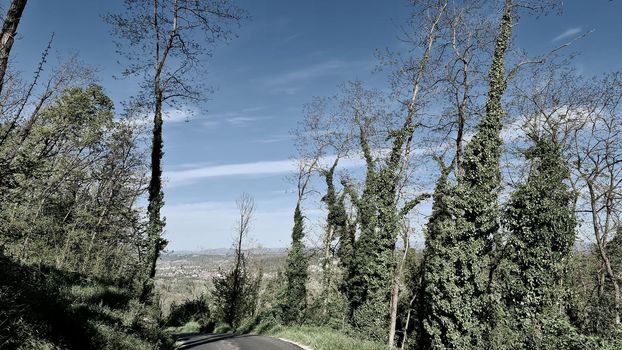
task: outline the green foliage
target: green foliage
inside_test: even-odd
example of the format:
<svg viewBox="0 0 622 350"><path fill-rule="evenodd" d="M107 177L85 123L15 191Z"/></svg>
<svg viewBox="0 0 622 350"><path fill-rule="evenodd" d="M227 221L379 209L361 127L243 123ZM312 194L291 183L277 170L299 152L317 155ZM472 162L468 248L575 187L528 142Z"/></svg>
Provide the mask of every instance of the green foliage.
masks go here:
<svg viewBox="0 0 622 350"><path fill-rule="evenodd" d="M200 323L193 321L189 321L184 324L178 328L177 327L176 332L185 333L198 333L202 331L202 327Z"/></svg>
<svg viewBox="0 0 622 350"><path fill-rule="evenodd" d="M495 329L491 335L490 345L490 349L515 350L542 349L549 350L563 349L576 350L589 350L593 349L608 350L619 349L622 344L620 336L613 333L613 337L609 339L587 335L577 332L577 329L568 320L560 319L558 314L548 315L542 314L540 318L536 320L526 328L529 333L520 333L510 327L506 327L505 323L501 323L502 326ZM509 318L504 321L513 321Z"/></svg>
<svg viewBox="0 0 622 350"><path fill-rule="evenodd" d="M166 324L170 326L177 327L183 326L189 322L193 322L199 325L198 326L199 330L210 331L214 326L212 320L207 298L204 294L193 299L189 299L179 304L173 303L170 307L170 311L166 319Z"/></svg>
<svg viewBox="0 0 622 350"><path fill-rule="evenodd" d="M555 306L560 309L560 296L564 295L564 286L560 283L575 241L575 229L576 221L571 207L572 199L569 189L564 182L569 178L569 170L562 157L558 146L549 140L535 140L535 145L525 154L531 162L531 169L527 182L516 189L507 206L505 223L509 234L505 248L504 263L501 268L502 297L509 312L508 317L513 320L521 334L533 334L535 325L543 317L542 313L547 309Z"/></svg>
<svg viewBox="0 0 622 350"><path fill-rule="evenodd" d="M380 260L386 260L387 254L383 250L384 246L381 241L381 237L376 232L378 224L378 206L377 193L378 187L376 165L371 155L363 120L359 120L359 141L367 163L363 194L359 197L351 183L343 182L344 187L356 209L357 224L360 232L358 240L347 241L344 253L349 255L351 267L346 275L345 289L349 304L351 321L356 326L355 313L368 300L368 293L374 293L387 290L388 272L384 270ZM350 242L354 242L352 252L348 252ZM381 319L386 318L387 312L378 315ZM354 237L354 232L348 231L349 238ZM369 320L359 320L364 322Z"/></svg>
<svg viewBox="0 0 622 350"><path fill-rule="evenodd" d="M218 323L214 329L214 333L228 333L233 331L234 330L230 325L223 323L219 324Z"/></svg>
<svg viewBox="0 0 622 350"><path fill-rule="evenodd" d="M349 325L348 310L348 304L346 296L339 289L339 284L342 280L339 269L335 268L333 272L333 279L329 285L324 284L320 287L321 289L314 294L310 290L309 303L307 310L305 324L333 327L339 329Z"/></svg>
<svg viewBox="0 0 622 350"><path fill-rule="evenodd" d="M304 228L303 217L299 202L295 208L294 219L294 225L292 233L292 244L287 257L285 276L287 283L282 295L280 298L282 302L281 306L283 319L286 324L300 323L304 320L307 303L307 292L306 285L308 278L308 259L305 254L303 241L304 235Z"/></svg>
<svg viewBox="0 0 622 350"><path fill-rule="evenodd" d="M353 184L343 181L345 190L356 210L356 226L352 227L345 226L344 231L346 239L342 239L346 276L343 289L348 299L352 326L369 333L372 338L378 340L384 339L388 335L390 294L396 263L394 252L401 220L428 195L422 195L406 203L399 209L399 188L404 180L403 173L408 162L412 138L417 125L413 120L414 110L410 105L406 110L407 115L400 127L392 126L386 136L389 150L388 154L380 159L375 159L370 142L375 142L368 132L374 129L373 120L379 117L389 119L389 114L377 100L378 95L371 91L366 91L357 83L353 83L348 102L354 109L354 122L358 130L359 145L366 163L366 169L362 194L359 196ZM425 54L419 63L424 67L429 57ZM353 239L358 231L358 239Z"/></svg>
<svg viewBox="0 0 622 350"><path fill-rule="evenodd" d="M371 336L375 339L383 338L388 325L389 303L389 288L391 281L391 274L395 263L393 253L393 249L397 235L397 215L396 200L394 190L396 184L391 182L391 174L389 169L378 172L372 166L368 165L363 193L360 199L354 197L357 209L357 218L360 229L360 236L354 243L354 249L351 262L352 267L347 276L346 289L350 305L350 312L352 325L362 330L371 331ZM354 232L348 232L351 238Z"/></svg>
<svg viewBox="0 0 622 350"><path fill-rule="evenodd" d="M26 121L23 127L31 130L22 143L18 134L0 147L0 156L13 165L22 164L0 175L13 178L11 187L0 187L0 245L4 246L6 253L25 262L53 265L66 270L96 275L102 277L131 276L141 268L136 251L142 250L142 218L134 203L143 191L142 178L146 170L137 142L140 136L134 125L122 118L114 120L112 103L97 84L81 88L72 88L65 91L55 100L40 110L37 119Z"/></svg>
<svg viewBox="0 0 622 350"><path fill-rule="evenodd" d="M169 348L170 342L162 333L159 325L158 310L144 305L133 299L134 291L123 288L127 281L116 281L96 280L80 274L65 272L45 265L36 267L21 264L0 255L0 300L0 325L0 343L3 349L32 348L69 349L137 349Z"/></svg>
<svg viewBox="0 0 622 350"><path fill-rule="evenodd" d="M235 329L243 319L252 315L255 311L258 293L261 280L261 276L254 276L247 268L244 257L242 254L240 265L230 270L221 270L219 274L213 278L214 289L212 292L212 302L214 306L214 318L225 323Z"/></svg>
<svg viewBox="0 0 622 350"><path fill-rule="evenodd" d="M339 265L343 273L339 289L347 299L349 306L348 317L352 318L352 303L354 296L354 290L349 282L353 281L357 273L354 263L355 259L356 233L356 223L347 222L346 226L343 229L341 235L339 248L337 254L339 258ZM341 203L343 206L343 195L342 197Z"/></svg>
<svg viewBox="0 0 622 350"><path fill-rule="evenodd" d="M452 344L458 348L469 345L458 343L462 340L460 328L455 323L457 313L461 318L472 317L470 309L462 310L458 296L464 283L460 274L460 260L466 258L461 254L468 254L468 251L463 251L463 246L457 239L457 233L456 222L453 214L456 210L455 206L454 187L448 183L449 167L443 169L442 173L436 184L432 212L426 228L426 242L423 265L422 299L420 303L419 340L418 346L422 348L442 348L447 344Z"/></svg>
<svg viewBox="0 0 622 350"><path fill-rule="evenodd" d="M423 323L422 347L440 349L445 348L476 349L485 347L485 337L490 324L492 310L489 292L489 273L491 255L495 240L498 236L500 211L498 205L498 194L500 186L501 125L501 119L505 113L500 101L506 89L505 55L509 44L512 28L512 4L509 0L505 6L489 74L490 78L488 96L485 108L486 114L478 125L474 136L465 149L465 155L457 186L451 189L446 184L447 174L443 174L437 185L433 213L428 226L426 249L425 295L425 305L422 313Z"/></svg>
<svg viewBox="0 0 622 350"><path fill-rule="evenodd" d="M614 304L615 300L614 291L610 284L603 284L598 280L603 271L601 259L596 249L592 246L590 250L579 250L570 255L566 270L564 274L565 280L563 284L567 298L566 312L573 325L577 328L580 333L607 339L617 337L618 329L614 322ZM620 254L614 243L610 245L608 252L613 256ZM615 265L616 270L620 270L620 265Z"/></svg>
<svg viewBox="0 0 622 350"><path fill-rule="evenodd" d="M135 203L144 190L143 178L147 170L139 148L140 130L129 120L130 114L115 118L112 103L100 86L92 85L73 87L53 95L26 119L17 119L13 129L0 125L4 137L0 143L0 163L8 165L0 170L0 243L2 247L0 277L0 325L0 343L10 349L18 346L67 349L149 349L167 343L159 326L159 310L136 301L137 291L134 276L141 273L143 264L140 258L144 249L142 216Z"/></svg>
<svg viewBox="0 0 622 350"><path fill-rule="evenodd" d="M387 336L388 330L388 316L390 304L386 295L387 291L383 289L373 294L368 294L365 302L358 307L354 312L352 320L352 324L359 333L363 335L366 339L370 339L374 341L383 342Z"/></svg>

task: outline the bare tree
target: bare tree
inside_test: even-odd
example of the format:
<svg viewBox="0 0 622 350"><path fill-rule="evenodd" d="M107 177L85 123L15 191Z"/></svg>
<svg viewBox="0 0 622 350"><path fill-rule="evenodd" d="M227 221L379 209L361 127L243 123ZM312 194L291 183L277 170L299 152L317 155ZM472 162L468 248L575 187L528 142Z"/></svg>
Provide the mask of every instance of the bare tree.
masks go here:
<svg viewBox="0 0 622 350"><path fill-rule="evenodd" d="M622 185L622 120L621 116L622 82L618 73L609 80L601 81L602 87L602 94L595 111L584 116L588 121L584 128L576 131L574 141L575 170L580 182L584 185L582 193L586 207L578 209L588 214L594 236L597 251L601 261L602 267L599 278L599 293L602 297L606 276L614 290L614 324L620 325L621 292L620 279L612 264L608 245L614 237L622 219L622 193L620 189Z"/></svg>
<svg viewBox="0 0 622 350"><path fill-rule="evenodd" d="M218 276L214 277L214 290L212 294L215 299L216 313L221 317L224 322L233 327L237 327L244 317L249 316L255 311L259 289L261 275L255 276L248 268L247 256L245 255L243 246L248 237L249 231L252 223L255 207L255 203L253 197L245 193L235 202L239 211L239 216L237 220L233 246L234 254L234 264L231 270L225 271L221 270Z"/></svg>
<svg viewBox="0 0 622 350"><path fill-rule="evenodd" d="M239 211L239 215L236 230L236 240L234 244L235 264L235 270L239 269L242 263L243 257L243 242L248 236L252 221L255 209L255 202L253 197L247 193L243 193L237 201L236 199L236 205Z"/></svg>

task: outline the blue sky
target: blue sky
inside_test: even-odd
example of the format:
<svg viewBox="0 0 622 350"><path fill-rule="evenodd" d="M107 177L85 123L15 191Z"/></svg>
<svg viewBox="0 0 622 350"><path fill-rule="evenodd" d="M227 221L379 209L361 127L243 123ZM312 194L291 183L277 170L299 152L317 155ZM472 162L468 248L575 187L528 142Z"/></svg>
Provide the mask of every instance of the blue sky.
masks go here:
<svg viewBox="0 0 622 350"><path fill-rule="evenodd" d="M190 250L229 247L235 220L235 200L243 191L255 196L257 212L251 236L256 243L268 247L288 246L295 198L292 185L286 178L293 166L289 159L295 154L290 132L302 117L302 106L314 96L326 96L336 92L338 84L346 80L360 79L372 86L385 87L386 80L383 75L370 73L376 64L375 49L399 49L398 32L410 13L407 0L316 0L312 1L272 0L239 0L238 4L249 12L253 19L243 22L238 32L239 37L228 44L219 44L208 64L207 84L216 88L204 108L196 109L186 124L184 113L172 113L165 125L165 152L164 167L167 180L164 213L167 218L167 236L170 250ZM121 9L121 1L58 0L54 1L31 1L26 8L12 56L17 68L30 76L53 31L55 35L49 66L57 63L56 57L64 57L76 52L82 61L98 68L98 78L117 105L137 91L133 81L112 79L121 71L108 28L100 15ZM574 49L582 53L574 62L583 74L592 75L621 68L622 56L622 2L602 0L565 0L562 15L551 14L537 19L524 16L514 30L517 45L536 56L587 30L595 30L589 37L575 44ZM321 215L319 208L310 207L309 215Z"/></svg>

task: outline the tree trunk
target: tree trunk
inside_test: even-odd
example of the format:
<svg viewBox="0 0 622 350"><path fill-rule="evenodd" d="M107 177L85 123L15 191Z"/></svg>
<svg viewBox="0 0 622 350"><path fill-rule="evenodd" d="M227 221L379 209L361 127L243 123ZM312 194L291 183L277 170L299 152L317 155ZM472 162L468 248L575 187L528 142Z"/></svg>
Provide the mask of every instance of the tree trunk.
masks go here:
<svg viewBox="0 0 622 350"><path fill-rule="evenodd" d="M604 228L605 229L601 230L600 220L597 214L598 210L597 205L597 196L594 183L588 179L587 184L590 196L590 206L592 218L592 224L597 244L598 251L604 268L603 277L605 273L610 279L614 288L614 321L617 326L621 323L620 312L620 288L618 278L613 270L606 248L609 226L610 214L611 216L609 209L606 213ZM601 276L601 282L599 286L599 293L602 293L602 289L604 289L604 282Z"/></svg>
<svg viewBox="0 0 622 350"><path fill-rule="evenodd" d="M409 308L407 314L406 320L403 329L403 335L401 344L400 349L404 350L407 339L407 332L410 322L412 311L412 305L414 302L416 297L416 293L411 299L409 303Z"/></svg>
<svg viewBox="0 0 622 350"><path fill-rule="evenodd" d="M394 347L397 317L398 306L399 296L399 272L397 268L394 276L391 297L390 323L390 327L388 341L388 346L392 348Z"/></svg>
<svg viewBox="0 0 622 350"><path fill-rule="evenodd" d="M391 294L390 326L388 341L388 345L392 348L394 347L395 339L396 328L398 307L399 299L399 293L400 281L403 270L409 249L409 243L408 234L407 230L404 234L404 252L401 260L396 266L396 267L393 279L393 284Z"/></svg>
<svg viewBox="0 0 622 350"><path fill-rule="evenodd" d="M6 72L8 64L9 55L14 41L17 29L22 16L23 11L28 0L12 0L6 15L0 37L0 94L2 91Z"/></svg>
<svg viewBox="0 0 622 350"><path fill-rule="evenodd" d="M599 242L598 244L600 253L604 263L606 270L607 274L611 280L614 288L614 321L616 325L620 325L621 321L620 314L620 287L618 281L618 279L613 270L609 259L605 252L604 248Z"/></svg>

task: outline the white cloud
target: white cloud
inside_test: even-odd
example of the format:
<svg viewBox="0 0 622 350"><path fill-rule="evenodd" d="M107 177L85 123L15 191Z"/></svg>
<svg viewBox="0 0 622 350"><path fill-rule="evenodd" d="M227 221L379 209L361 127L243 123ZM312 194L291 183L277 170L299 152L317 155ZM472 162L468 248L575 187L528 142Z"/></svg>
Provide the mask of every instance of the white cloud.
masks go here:
<svg viewBox="0 0 622 350"><path fill-rule="evenodd" d="M296 172L297 168L296 162L292 160L274 160L272 161L264 161L219 165L212 165L201 167L197 167L192 169L171 171L165 172L164 176L168 180L167 187L173 187L190 184L202 179L207 178L231 176L247 176L266 175L289 174ZM356 168L364 165L363 159L359 157L342 158L339 163L339 168ZM321 164L329 164L333 162L335 156L327 156L322 158Z"/></svg>
<svg viewBox="0 0 622 350"><path fill-rule="evenodd" d="M582 31L582 27L576 27L572 28L569 28L554 38L553 37L552 42L554 42L573 36L580 33Z"/></svg>
<svg viewBox="0 0 622 350"><path fill-rule="evenodd" d="M291 160L279 160L275 161L264 161L244 163L199 167L192 169L165 172L165 176L168 180L168 185L173 186L187 184L203 178L231 176L253 175L272 174L287 173L295 170L294 165Z"/></svg>
<svg viewBox="0 0 622 350"><path fill-rule="evenodd" d="M243 127L260 119L265 119L263 118L256 117L240 116L236 116L238 117L233 117L227 120L228 123L234 126L239 127Z"/></svg>
<svg viewBox="0 0 622 350"><path fill-rule="evenodd" d="M173 108L175 109L170 109L163 112L163 117L164 121L172 123L189 121L196 113L195 111L189 108Z"/></svg>
<svg viewBox="0 0 622 350"><path fill-rule="evenodd" d="M199 111L190 107L181 107L179 108L173 108L163 111L163 119L165 123L176 123L192 121L199 117L201 125L210 128L226 123L236 127L243 127L257 120L271 118L252 115L266 107L250 107L239 110L213 114L207 114L207 118L201 118ZM134 123L142 125L151 125L153 117L152 115L145 115L135 120Z"/></svg>
<svg viewBox="0 0 622 350"><path fill-rule="evenodd" d="M308 66L279 74L275 74L261 80L265 86L279 92L287 94L293 94L302 89L300 85L310 80L329 75L334 75L347 69L356 68L367 65L368 63L361 61L348 62L337 59L333 59L318 63Z"/></svg>
<svg viewBox="0 0 622 350"><path fill-rule="evenodd" d="M252 140L251 142L257 143L261 143L265 144L268 143L287 142L292 140L292 135L288 134L274 134L276 135L271 135L263 138Z"/></svg>
<svg viewBox="0 0 622 350"><path fill-rule="evenodd" d="M520 118L504 126L500 134L502 140L506 143L511 143L522 137L524 134L523 125L524 121Z"/></svg>
<svg viewBox="0 0 622 350"><path fill-rule="evenodd" d="M265 107L257 106L255 107L249 107L238 110L229 111L212 114L208 114L209 120L203 123L204 127L210 128L226 123L232 126L237 127L244 127L249 125L249 124L261 119L268 119L271 117L261 116L254 115L258 112L265 109Z"/></svg>
<svg viewBox="0 0 622 350"><path fill-rule="evenodd" d="M321 76L328 74L328 73L345 67L346 63L340 60L331 60L288 72L275 75L265 80L265 84L269 86L274 86L287 85L292 83L315 78Z"/></svg>

